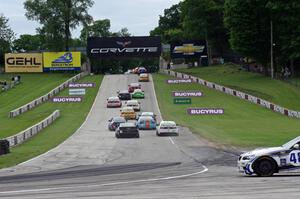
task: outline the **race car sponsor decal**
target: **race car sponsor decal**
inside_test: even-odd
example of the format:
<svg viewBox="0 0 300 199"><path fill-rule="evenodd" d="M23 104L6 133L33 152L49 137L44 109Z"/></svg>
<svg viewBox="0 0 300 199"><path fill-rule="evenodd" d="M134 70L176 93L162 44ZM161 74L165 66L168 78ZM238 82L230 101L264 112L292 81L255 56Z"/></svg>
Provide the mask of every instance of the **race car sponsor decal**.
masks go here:
<svg viewBox="0 0 300 199"><path fill-rule="evenodd" d="M280 158L280 166L286 166L287 163L286 158L282 158L281 160Z"/></svg>
<svg viewBox="0 0 300 199"><path fill-rule="evenodd" d="M199 91L172 91L172 96L175 97L199 97L203 96L203 93Z"/></svg>
<svg viewBox="0 0 300 199"><path fill-rule="evenodd" d="M165 82L168 84L175 84L188 83L192 83L193 82L192 79L169 79Z"/></svg>
<svg viewBox="0 0 300 199"><path fill-rule="evenodd" d="M224 109L220 108L188 108L187 111L188 114L193 115L220 115L224 114Z"/></svg>
<svg viewBox="0 0 300 199"><path fill-rule="evenodd" d="M291 153L289 153L288 157L288 161L290 165L296 166L300 166L300 150L295 150L291 151Z"/></svg>
<svg viewBox="0 0 300 199"><path fill-rule="evenodd" d="M91 88L96 86L96 84L95 83L91 83L87 82L85 83L69 83L68 87L71 88Z"/></svg>
<svg viewBox="0 0 300 199"><path fill-rule="evenodd" d="M81 97L54 97L53 99L52 97L52 102L57 103L79 103L83 101L83 98Z"/></svg>

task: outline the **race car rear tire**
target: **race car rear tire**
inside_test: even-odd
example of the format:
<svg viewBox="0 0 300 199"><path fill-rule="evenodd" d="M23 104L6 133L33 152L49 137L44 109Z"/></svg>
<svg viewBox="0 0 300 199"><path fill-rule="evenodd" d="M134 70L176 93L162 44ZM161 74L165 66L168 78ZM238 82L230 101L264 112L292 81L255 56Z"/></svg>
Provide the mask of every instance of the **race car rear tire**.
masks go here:
<svg viewBox="0 0 300 199"><path fill-rule="evenodd" d="M254 174L255 172L258 176L267 177L271 176L276 172L277 168L276 162L272 159L268 157L262 157L255 162L253 166Z"/></svg>

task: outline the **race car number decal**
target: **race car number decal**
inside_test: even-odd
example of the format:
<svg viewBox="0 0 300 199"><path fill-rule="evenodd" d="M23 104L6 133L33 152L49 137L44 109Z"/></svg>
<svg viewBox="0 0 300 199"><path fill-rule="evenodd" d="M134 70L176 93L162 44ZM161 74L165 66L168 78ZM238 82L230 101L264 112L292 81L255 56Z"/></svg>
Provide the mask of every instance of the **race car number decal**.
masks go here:
<svg viewBox="0 0 300 199"><path fill-rule="evenodd" d="M300 166L300 151L296 150L298 151L292 151L289 155L289 160L290 164L297 166Z"/></svg>

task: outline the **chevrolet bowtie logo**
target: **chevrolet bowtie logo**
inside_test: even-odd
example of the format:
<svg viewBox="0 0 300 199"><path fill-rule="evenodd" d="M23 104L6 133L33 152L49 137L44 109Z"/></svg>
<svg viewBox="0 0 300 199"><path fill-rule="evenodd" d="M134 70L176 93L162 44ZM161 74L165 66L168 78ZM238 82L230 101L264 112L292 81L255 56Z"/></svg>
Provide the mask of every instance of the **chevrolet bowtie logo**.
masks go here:
<svg viewBox="0 0 300 199"><path fill-rule="evenodd" d="M183 44L183 46L175 46L174 51L174 53L181 53L185 55L194 55L196 53L202 53L205 47L206 46L194 46L194 44Z"/></svg>

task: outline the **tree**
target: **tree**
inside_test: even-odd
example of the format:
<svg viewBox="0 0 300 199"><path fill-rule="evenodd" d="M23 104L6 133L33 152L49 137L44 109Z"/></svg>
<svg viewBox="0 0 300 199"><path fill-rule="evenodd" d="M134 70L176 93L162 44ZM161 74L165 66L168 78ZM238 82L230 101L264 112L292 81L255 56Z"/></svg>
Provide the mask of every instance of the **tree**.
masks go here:
<svg viewBox="0 0 300 199"><path fill-rule="evenodd" d="M8 19L2 14L0 14L0 64L1 66L4 62L4 54L10 52L11 50L12 42L15 36L14 32L11 29L8 25Z"/></svg>
<svg viewBox="0 0 300 199"><path fill-rule="evenodd" d="M225 50L229 48L228 37L228 31L225 27L223 22L224 12L224 0L187 0L182 3L182 17L183 31L186 38L191 39L205 39L208 43L208 47L214 48L216 52L222 56Z"/></svg>
<svg viewBox="0 0 300 199"><path fill-rule="evenodd" d="M290 61L293 72L293 59L300 59L300 27L295 24L300 24L300 6L299 1L289 0L284 1L278 0L226 0L225 7L225 18L224 20L226 25L230 31L230 43L233 49L247 57L253 58L264 66L266 75L268 71L267 67L270 62L270 52L271 46L270 33L271 21L273 25L273 41L274 59L277 65L277 70L284 65L286 65Z"/></svg>
<svg viewBox="0 0 300 199"><path fill-rule="evenodd" d="M129 29L125 27L123 28L119 31L116 33L112 33L119 37L127 37L131 36L131 35L128 30Z"/></svg>
<svg viewBox="0 0 300 199"><path fill-rule="evenodd" d="M43 43L40 35L33 35L26 34L22 35L19 35L21 36L17 39L13 41L13 50L19 52L37 51L44 49Z"/></svg>
<svg viewBox="0 0 300 199"><path fill-rule="evenodd" d="M85 26L81 31L81 33L80 37L82 41L86 41L87 37L107 37L111 35L110 28L111 27L110 20L108 19L104 19L102 20L97 20L93 22L89 25Z"/></svg>
<svg viewBox="0 0 300 199"><path fill-rule="evenodd" d="M285 66L283 65L289 65L286 63L290 62L291 70L294 75L294 60L300 59L300 26L295 24L300 24L300 6L299 1L289 0L284 1L278 0L269 0L266 6L269 10L271 20L273 21L274 31L277 38L274 39L275 46L274 46L279 66L278 68Z"/></svg>
<svg viewBox="0 0 300 199"><path fill-rule="evenodd" d="M263 66L267 67L267 63L269 63L270 58L270 20L269 13L266 7L267 0L226 0L225 7L225 16L224 20L226 25L230 31L230 41L231 47L242 55L248 57L253 58L259 63L263 64ZM266 68L264 72L267 72Z"/></svg>
<svg viewBox="0 0 300 199"><path fill-rule="evenodd" d="M164 43L169 43L175 40L183 40L183 35L179 36L178 32L179 33L181 33L182 29L181 16L181 9L182 3L179 3L174 5L169 8L164 10L164 16L160 15L159 18L159 25L154 30L150 31L150 35L153 36L161 36Z"/></svg>
<svg viewBox="0 0 300 199"><path fill-rule="evenodd" d="M37 31L42 35L50 49L54 49L61 48L60 44L64 44L63 46L67 52L69 49L69 44L71 37L71 30L76 28L81 23L84 27L92 21L92 17L87 13L88 9L95 3L91 0L50 0L26 0L24 4L25 9L27 10L26 15L28 19L37 21L43 26ZM53 45L59 45L57 47Z"/></svg>

